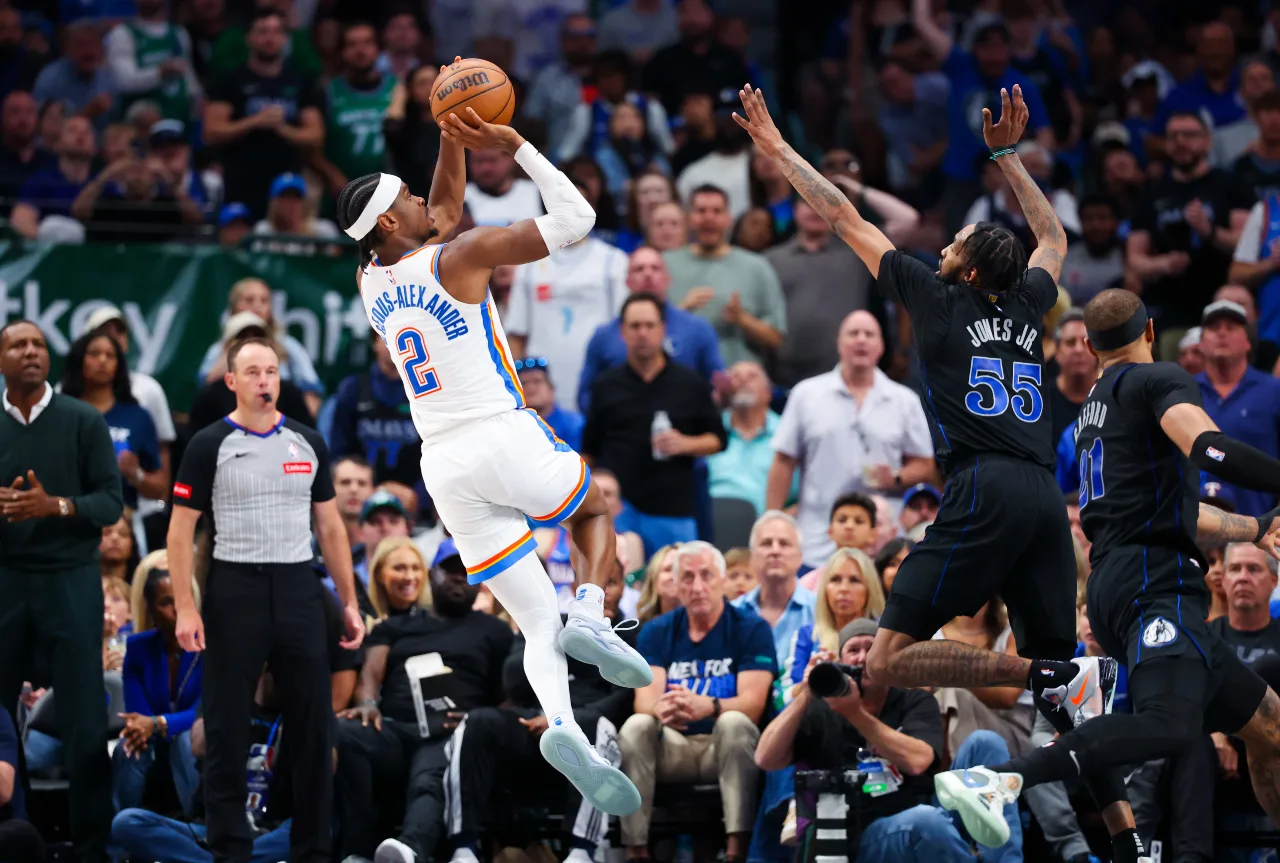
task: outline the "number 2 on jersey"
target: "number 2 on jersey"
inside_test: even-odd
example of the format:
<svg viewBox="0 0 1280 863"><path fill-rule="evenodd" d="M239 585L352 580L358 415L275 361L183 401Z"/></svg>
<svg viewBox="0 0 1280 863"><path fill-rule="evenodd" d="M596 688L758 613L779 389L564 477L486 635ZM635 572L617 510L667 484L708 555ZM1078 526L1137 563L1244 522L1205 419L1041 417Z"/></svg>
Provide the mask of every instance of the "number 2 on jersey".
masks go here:
<svg viewBox="0 0 1280 863"><path fill-rule="evenodd" d="M1079 506L1082 510L1090 501L1103 497L1105 493L1103 477L1103 442L1101 438L1096 438L1088 451L1082 453L1079 462Z"/></svg>
<svg viewBox="0 0 1280 863"><path fill-rule="evenodd" d="M1015 416L1021 421L1030 423L1039 420L1043 413L1043 398L1038 388L1042 382L1042 369L1038 363L1013 362L1012 367L1012 388L1014 392L1012 400L1004 381L1004 365L1002 359L987 357L973 357L969 375L969 385L975 388L966 395L964 403L968 411L978 416L991 417L1002 415L1012 405ZM985 388L985 393L977 388Z"/></svg>
<svg viewBox="0 0 1280 863"><path fill-rule="evenodd" d="M440 391L442 387L434 369L425 367L430 358L423 336L419 330L412 328L402 329L396 336L394 342L408 382L415 398L420 398Z"/></svg>

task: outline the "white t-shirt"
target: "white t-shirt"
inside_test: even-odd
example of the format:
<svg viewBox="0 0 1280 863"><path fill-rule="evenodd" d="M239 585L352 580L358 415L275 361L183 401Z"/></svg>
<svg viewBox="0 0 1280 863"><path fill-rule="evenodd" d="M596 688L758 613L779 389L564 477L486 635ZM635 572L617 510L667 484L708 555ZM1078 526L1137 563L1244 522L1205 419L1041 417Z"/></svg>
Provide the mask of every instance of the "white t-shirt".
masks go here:
<svg viewBox="0 0 1280 863"><path fill-rule="evenodd" d="M475 183L467 183L464 200L477 226L492 226L505 227L524 219L536 218L544 213L541 195L535 183L526 179L515 179L507 193L498 197L483 192Z"/></svg>
<svg viewBox="0 0 1280 863"><path fill-rule="evenodd" d="M746 150L736 155L726 155L719 153L712 153L692 163L681 172L676 184L681 200L688 202L692 191L701 185L708 184L721 188L727 195L730 212L735 221L749 210L751 205L749 175L750 153Z"/></svg>
<svg viewBox="0 0 1280 863"><path fill-rule="evenodd" d="M1239 237L1233 256L1233 260L1244 263L1257 263L1260 259L1262 238L1266 232L1266 201L1259 201L1251 209Z"/></svg>
<svg viewBox="0 0 1280 863"><path fill-rule="evenodd" d="M605 242L589 237L540 261L520 266L514 277L507 310L503 319L508 333L527 337L525 352L530 357L545 356L550 363L550 378L556 390L557 403L574 406L588 343L598 327L615 319L628 291L625 285L628 262L626 254Z"/></svg>

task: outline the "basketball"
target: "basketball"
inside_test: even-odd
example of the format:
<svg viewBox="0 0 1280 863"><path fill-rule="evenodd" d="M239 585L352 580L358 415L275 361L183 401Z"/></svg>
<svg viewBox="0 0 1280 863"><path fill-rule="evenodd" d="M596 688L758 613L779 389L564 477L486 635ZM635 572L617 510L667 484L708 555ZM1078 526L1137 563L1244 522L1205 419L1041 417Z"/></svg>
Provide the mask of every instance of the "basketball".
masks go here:
<svg viewBox="0 0 1280 863"><path fill-rule="evenodd" d="M486 60L470 58L449 65L435 82L431 98L432 116L438 121L454 112L465 123L470 118L465 109L470 108L485 122L506 125L512 117L515 109L514 89L507 75L500 67Z"/></svg>

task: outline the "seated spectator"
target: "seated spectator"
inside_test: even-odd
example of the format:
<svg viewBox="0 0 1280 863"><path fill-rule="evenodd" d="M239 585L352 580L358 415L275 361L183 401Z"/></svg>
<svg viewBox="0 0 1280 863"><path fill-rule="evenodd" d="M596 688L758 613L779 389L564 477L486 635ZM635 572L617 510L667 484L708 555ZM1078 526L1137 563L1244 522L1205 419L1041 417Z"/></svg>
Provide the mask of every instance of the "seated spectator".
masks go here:
<svg viewBox="0 0 1280 863"><path fill-rule="evenodd" d="M555 436L576 451L580 449L584 420L582 415L571 409L565 409L556 401L556 389L549 372L549 363L545 357L528 357L516 361L515 365L526 404L535 411L544 424L551 429Z"/></svg>
<svg viewBox="0 0 1280 863"><path fill-rule="evenodd" d="M70 112L88 119L99 132L104 127L114 102L115 86L109 72L103 65L103 39L100 25L91 21L69 23L64 29L65 49L63 56L45 66L35 80L33 95L39 105L60 104Z"/></svg>
<svg viewBox="0 0 1280 863"><path fill-rule="evenodd" d="M860 679L849 677L847 695L822 698L812 693L807 682L820 657L813 655L791 703L767 726L756 747L756 763L764 770L778 770L794 764L798 769L847 770L864 762L863 749L883 761L897 788L894 793L858 797L859 817L866 827L858 841L857 859L957 863L973 859L972 841L962 827L934 802L932 775L942 756L945 737L936 704L925 691L879 685L863 671ZM871 620L855 620L840 631L838 660L863 670L877 627ZM952 766L962 768L982 763L985 758L1007 757L1008 749L997 734L978 730L956 753ZM983 849L983 861L1021 861L1022 827L1016 804L1009 804L1004 813L1011 830L1010 842L998 849Z"/></svg>
<svg viewBox="0 0 1280 863"><path fill-rule="evenodd" d="M772 630L778 667L782 666L800 629L813 623L816 598L812 591L798 583L797 575L802 564L799 532L794 519L783 511L769 510L762 514L752 526L749 542L752 567L759 579L759 585L733 602L736 608L753 612L766 621Z"/></svg>
<svg viewBox="0 0 1280 863"><path fill-rule="evenodd" d="M675 574L675 555L682 544L676 543L658 549L649 560L642 590L638 603L638 619L642 626L657 617L668 613L680 607L681 601Z"/></svg>
<svg viewBox="0 0 1280 863"><path fill-rule="evenodd" d="M611 517L617 530L616 543L619 559L623 566L624 573L631 573L641 570L646 564L642 539L639 534L629 529L623 516L624 507L618 480L615 474L604 468L595 468L592 473L592 477L609 507ZM635 596L628 598L628 593L636 593L628 586L620 603L629 618L635 614Z"/></svg>
<svg viewBox="0 0 1280 863"><path fill-rule="evenodd" d="M104 596L104 633L110 650L112 642L121 642L118 658L122 660L124 652L122 641L134 631L131 617L130 590L129 583L120 578L104 576L102 581ZM104 660L104 670L121 670L119 667L109 669L105 667L108 663Z"/></svg>
<svg viewBox="0 0 1280 863"><path fill-rule="evenodd" d="M158 765L167 765L184 814L192 814L193 795L200 781L191 749L190 730L195 721L202 688L201 654L182 650L176 635L177 616L169 570L154 565L143 580L137 618L137 633L129 637L122 673L125 699L125 727L112 759L115 811L141 806L149 772Z"/></svg>
<svg viewBox="0 0 1280 863"><path fill-rule="evenodd" d="M993 730L1000 735L1010 752L1019 754L1030 750L1030 734L1035 713L1030 692L1021 687L1004 687L990 686L968 689L953 687L937 689L934 694L941 708L950 745L948 751L956 752L961 744L974 732L981 729ZM973 617L958 616L943 626L934 638L962 642L981 649L1017 656L1017 646L1002 603L997 598L985 603Z"/></svg>
<svg viewBox="0 0 1280 863"><path fill-rule="evenodd" d="M886 166L889 187L896 193L910 196L913 203L931 203L940 187L938 173L947 145L947 105L950 92L950 80L941 71L927 71L917 74L899 59L888 59L879 68L879 87L883 100L876 116L876 122L887 143Z"/></svg>
<svg viewBox="0 0 1280 863"><path fill-rule="evenodd" d="M234 410L236 405L236 394L227 388L224 375L217 375L205 382L193 397L188 423L189 428L194 432L220 421ZM229 317L223 327L223 340L218 346L220 351L214 360L225 368L226 351L237 341L251 337L269 338L267 324L254 312L238 312ZM292 381L280 380L280 396L276 401L276 407L284 416L313 428L315 420L307 399L314 394L306 394ZM273 340L282 367L287 364L283 348Z"/></svg>
<svg viewBox="0 0 1280 863"><path fill-rule="evenodd" d="M118 342L111 336L101 332L82 335L72 344L66 357L60 389L62 393L90 404L100 412L110 429L123 482L125 506L136 512L140 494L151 499L165 499L169 493L170 477L160 458L160 448L154 421L133 395L126 358Z"/></svg>
<svg viewBox="0 0 1280 863"><path fill-rule="evenodd" d="M879 574L884 594L888 595L899 568L914 545L913 541L903 538L894 538L881 547L875 558L876 568Z"/></svg>
<svg viewBox="0 0 1280 863"><path fill-rule="evenodd" d="M133 513L126 509L119 520L114 524L103 529L101 542L99 547L100 567L103 579L117 579L127 584L131 579L140 557L132 528ZM121 621L121 625L127 620L128 614Z"/></svg>
<svg viewBox="0 0 1280 863"><path fill-rule="evenodd" d="M26 783L20 772L20 740L9 710L0 710L0 859L14 863L43 863L46 858L45 845L39 831L27 819L24 787Z"/></svg>
<svg viewBox="0 0 1280 863"><path fill-rule="evenodd" d="M222 206L218 212L217 222L218 230L218 243L224 249L233 249L241 245L245 238L251 235L252 216L247 206L238 202L232 202Z"/></svg>
<svg viewBox="0 0 1280 863"><path fill-rule="evenodd" d="M10 216L10 222L14 230L28 239L37 239L43 219L54 217L64 220L70 219L71 205L88 181L97 147L92 125L84 117L70 117L62 126L56 150L58 158L56 166L34 172L23 184Z"/></svg>
<svg viewBox="0 0 1280 863"><path fill-rule="evenodd" d="M610 817L587 804L576 789L556 776L538 750L539 738L548 726L524 669L525 639L518 633L503 667L503 682L510 706L471 709L457 731L448 773L447 792L449 800L448 831L455 850L450 863L477 863L478 840L483 829L502 826L486 815L495 788L511 788L518 801L529 795L518 790L536 785L538 801L546 801L545 791L563 786L567 794L562 828L565 844L570 850L565 863L590 863L608 831ZM604 758L619 767L618 728L632 712L633 692L607 683L595 668L568 657L569 689L574 718ZM604 618L618 621L623 587L620 569L613 569L604 588ZM634 630L622 630L619 635L634 646Z"/></svg>
<svg viewBox="0 0 1280 863"><path fill-rule="evenodd" d="M653 211L661 204L677 202L678 194L670 177L659 171L650 168L637 176L628 188L625 224L614 239L617 246L629 254L633 252L645 241ZM674 242L671 247L677 247L681 242Z"/></svg>
<svg viewBox="0 0 1280 863"><path fill-rule="evenodd" d="M204 213L188 194L182 184L183 178L158 161L127 156L109 165L83 187L71 205L71 215L86 224L88 241L125 243L164 242L182 234L182 225L200 225L204 219Z"/></svg>
<svg viewBox="0 0 1280 863"><path fill-rule="evenodd" d="M66 118L66 112L63 105L58 102L48 102L41 105L38 113L37 134L37 145L51 152L56 151L61 134L63 124Z"/></svg>
<svg viewBox="0 0 1280 863"><path fill-rule="evenodd" d="M747 501L755 507L757 516L764 512L768 472L773 460L772 438L781 417L770 408L772 387L764 369L757 363L743 361L728 369L728 409L723 414L722 420L728 434L728 443L723 451L712 456L707 460L710 482L710 493L713 498L730 498ZM793 495L798 489L798 482L793 485Z"/></svg>
<svg viewBox="0 0 1280 863"><path fill-rule="evenodd" d="M369 565L369 595L377 621L408 614L414 608L432 611L432 595L426 583L428 568L417 545L409 537L391 537L378 543Z"/></svg>
<svg viewBox="0 0 1280 863"><path fill-rule="evenodd" d="M834 544L835 550L854 549L868 552L877 544L877 526L881 517L878 503L874 498L856 493L841 495L832 505L828 533ZM802 570L801 584L811 590L816 591L824 568L811 569L806 566Z"/></svg>
<svg viewBox="0 0 1280 863"><path fill-rule="evenodd" d="M1214 546L1203 549L1206 561L1208 565L1204 577L1206 586L1210 593L1210 608L1205 622L1212 622L1220 618L1227 617L1230 604L1224 587L1225 565L1225 546ZM1206 487L1211 484L1206 483Z"/></svg>
<svg viewBox="0 0 1280 863"><path fill-rule="evenodd" d="M38 115L36 103L30 93L23 90L11 90L0 104L0 215L7 217L27 180L37 173L56 170L58 161L53 154L41 148L38 139ZM4 32L3 22L10 16L18 14L12 10L0 10L0 45Z"/></svg>
<svg viewBox="0 0 1280 863"><path fill-rule="evenodd" d="M1062 264L1061 284L1070 294L1073 305L1083 307L1095 295L1105 289L1123 286L1125 277L1123 244L1119 235L1119 212L1115 201L1101 194L1083 198L1079 208L1081 231L1079 238L1070 243Z"/></svg>
<svg viewBox="0 0 1280 863"><path fill-rule="evenodd" d="M215 170L198 171L193 168L190 146L186 124L179 120L167 119L154 124L148 133L148 148L150 155L166 169L169 175L177 179L177 185L198 207L205 218L210 217L221 202L223 193L221 175Z"/></svg>
<svg viewBox="0 0 1280 863"><path fill-rule="evenodd" d="M1213 298L1214 302L1226 300L1236 303L1244 309L1248 326L1254 331L1255 339L1251 359L1253 367L1275 376L1276 367L1280 364L1280 344L1264 337L1258 333L1259 321L1256 302L1252 291L1242 285L1234 284L1224 284L1215 291Z"/></svg>
<svg viewBox="0 0 1280 863"><path fill-rule="evenodd" d="M677 199L667 202L655 205L650 212L649 221L645 228L643 238L643 243L662 253L666 253L682 248L689 240L689 229L685 211Z"/></svg>
<svg viewBox="0 0 1280 863"><path fill-rule="evenodd" d="M502 667L512 647L512 631L497 619L472 609L480 589L468 583L466 569L451 539L440 546L431 570L432 613L416 607L401 615L387 618L371 630L365 643L366 655L356 694L357 706L341 712L336 793L343 813L339 858L355 854L370 858L407 863L430 857L444 828L444 775L449 764L446 745L469 709L497 705L503 698ZM405 810L399 837L379 840L375 788L388 786L405 787Z"/></svg>
<svg viewBox="0 0 1280 863"><path fill-rule="evenodd" d="M379 488L365 498L359 511L359 533L361 545L358 551L353 545L353 573L356 577L358 600L363 592L371 595L373 588L370 577L373 556L384 539L410 537L410 527L407 509L396 495ZM326 573L323 579L326 586L336 593L336 587ZM379 616L371 603L368 613Z"/></svg>
<svg viewBox="0 0 1280 863"><path fill-rule="evenodd" d="M360 516L364 503L374 492L373 469L358 455L335 456L332 469L337 505L347 531L349 543L352 549L353 557L362 556L369 550L364 549L361 528Z"/></svg>
<svg viewBox="0 0 1280 863"><path fill-rule="evenodd" d="M730 603L759 586L759 577L752 566L750 549L742 547L736 547L725 552L726 570L726 598Z"/></svg>
<svg viewBox="0 0 1280 863"><path fill-rule="evenodd" d="M252 312L267 329L267 335L281 347L284 357L280 367L280 379L291 381L307 394L307 404L313 417L318 410L324 389L306 347L288 334L276 319L271 288L261 279L249 276L232 285L228 297L228 320L224 327L222 340L209 346L202 360L198 373L198 380L204 382L222 378L226 371L225 348L229 339L237 333L228 333L227 327L234 316L244 311Z"/></svg>
<svg viewBox="0 0 1280 863"><path fill-rule="evenodd" d="M783 659L782 693L788 702L794 697L795 687L804 679L812 654L821 653L823 661L836 661L839 651L839 633L852 621L862 618L878 619L884 613L885 595L873 562L865 553L855 548L840 547L819 571L820 576L815 591L814 623L799 628Z"/></svg>
<svg viewBox="0 0 1280 863"><path fill-rule="evenodd" d="M753 207L739 217L730 235L730 241L733 246L753 253L762 254L779 241L779 236L773 223L773 217L768 210L762 207Z"/></svg>
<svg viewBox="0 0 1280 863"><path fill-rule="evenodd" d="M339 234L336 225L328 219L314 218L305 180L298 173L284 173L275 178L271 184L266 218L254 224L253 235L265 236L308 237L326 240L338 240ZM289 251L290 244L271 244L273 250L282 245L284 250ZM306 249L310 247L300 243L299 248Z"/></svg>
<svg viewBox="0 0 1280 863"><path fill-rule="evenodd" d="M718 782L724 807L727 859L744 860L756 811L758 772L752 759L777 666L773 642L767 622L726 602L724 557L713 546L697 540L683 545L676 554L677 582L681 607L652 621L641 629L636 647L653 668L654 682L635 692L635 713L624 723L620 735L623 770L641 792L641 810L621 819L622 842L632 859L648 857L648 835L656 782Z"/></svg>
<svg viewBox="0 0 1280 863"><path fill-rule="evenodd" d="M937 517L942 499L942 492L928 483L917 483L904 494L902 502L902 510L899 516L899 523L905 536L913 542L919 542L923 537L928 526L932 524Z"/></svg>

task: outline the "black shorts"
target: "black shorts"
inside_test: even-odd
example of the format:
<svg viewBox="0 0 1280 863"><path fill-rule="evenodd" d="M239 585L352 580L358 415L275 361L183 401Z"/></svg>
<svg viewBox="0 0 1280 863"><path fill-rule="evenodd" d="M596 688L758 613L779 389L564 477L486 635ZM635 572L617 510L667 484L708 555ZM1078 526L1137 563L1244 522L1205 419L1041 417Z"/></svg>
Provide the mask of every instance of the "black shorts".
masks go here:
<svg viewBox="0 0 1280 863"><path fill-rule="evenodd" d="M941 626L958 615L971 616L996 595L1005 602L1020 654L1031 657L1070 659L1076 646L1075 621L1076 572L1074 550L1062 492L1049 470L1029 462L1001 456L984 455L954 472L947 483L938 516L898 569L880 626L922 640L931 639Z"/></svg>
<svg viewBox="0 0 1280 863"><path fill-rule="evenodd" d="M1239 660L1233 648L1209 630L1205 621L1210 603L1201 568L1190 558L1171 549L1127 546L1110 551L1090 575L1087 593L1089 621L1094 635L1106 654L1120 659L1128 671L1134 711L1141 711L1143 702L1169 694L1198 701L1204 712L1206 730L1235 733L1253 716L1265 693L1267 684Z"/></svg>

